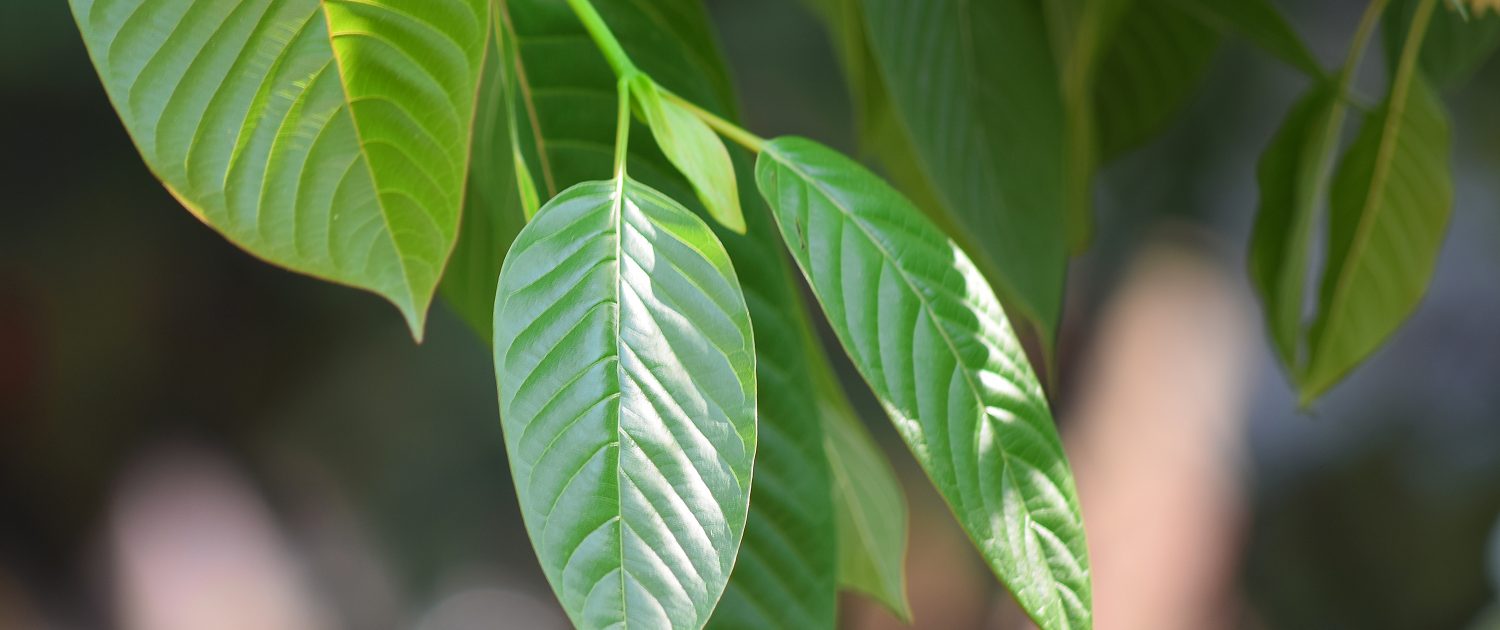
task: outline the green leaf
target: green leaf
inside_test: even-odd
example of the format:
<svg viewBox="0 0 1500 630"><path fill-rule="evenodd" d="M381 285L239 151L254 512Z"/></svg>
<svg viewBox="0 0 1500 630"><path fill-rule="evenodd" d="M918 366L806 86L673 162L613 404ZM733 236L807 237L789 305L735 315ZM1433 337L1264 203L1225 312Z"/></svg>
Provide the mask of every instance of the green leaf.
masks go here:
<svg viewBox="0 0 1500 630"><path fill-rule="evenodd" d="M1170 0L1182 9L1191 13L1205 23L1219 30L1237 32L1251 42L1290 65L1315 78L1323 77L1325 73L1321 65L1295 30L1270 0Z"/></svg>
<svg viewBox="0 0 1500 630"><path fill-rule="evenodd" d="M822 451L822 434L803 345L807 322L792 272L772 220L754 189L740 191L748 232L742 236L710 221L733 261L754 323L759 388L759 448L756 453L754 495L738 562L710 626L809 629L835 627L837 549L826 459ZM617 99L615 77L566 6L554 0L507 0L502 16L513 28L521 62L518 74L522 146L541 189L611 176ZM727 75L702 4L696 0L592 0L634 62L662 86L720 116L735 117ZM707 218L692 189L654 144L643 125L633 127L629 166L631 174ZM743 179L752 176L743 154L731 147Z"/></svg>
<svg viewBox="0 0 1500 630"><path fill-rule="evenodd" d="M1037 328L1049 353L1060 316L1066 261L1063 221L1063 120L1056 66L1039 2L1024 0L965 2L957 0L863 0L869 42L898 115L914 145L922 169L944 207L924 209L954 222L975 241L981 266L997 285L1007 306Z"/></svg>
<svg viewBox="0 0 1500 630"><path fill-rule="evenodd" d="M739 192L733 165L723 142L709 126L669 95L664 95L648 77L641 75L632 83L631 91L641 108L659 146L667 157L694 187L700 200L715 220L738 233L745 233L746 226L739 202Z"/></svg>
<svg viewBox="0 0 1500 630"><path fill-rule="evenodd" d="M783 235L839 340L987 562L1037 624L1047 629L1092 627L1087 551L1073 481L1041 387L987 282L966 255L901 195L852 160L805 139L783 138L768 142L757 166L757 184L772 207Z"/></svg>
<svg viewBox="0 0 1500 630"><path fill-rule="evenodd" d="M727 254L702 220L662 194L632 180L581 183L555 197L519 235L500 276L495 313L495 359L506 442L523 515L543 569L572 621L579 627L700 628L708 620L728 581L744 531L756 443L755 357L749 314Z"/></svg>
<svg viewBox="0 0 1500 630"><path fill-rule="evenodd" d="M1260 203L1250 246L1250 271L1253 283L1264 305L1268 329L1279 357L1290 373L1295 373L1300 366L1299 345L1302 335L1305 289L1313 227L1326 190L1326 183L1343 124L1346 108L1335 82L1325 81L1316 84L1291 110L1262 156L1258 168Z"/></svg>
<svg viewBox="0 0 1500 630"><path fill-rule="evenodd" d="M1155 137L1174 117L1195 93L1207 71L1220 42L1219 33L1176 5L1175 0L1135 0L1132 8L1119 19L1108 45L1102 52L1094 79L1094 107L1100 163L1105 163Z"/></svg>
<svg viewBox="0 0 1500 630"><path fill-rule="evenodd" d="M838 537L839 585L871 596L908 624L912 618L907 595L904 565L908 536L908 511L903 491L891 465L855 413L822 354L819 350L809 360L818 389L824 429L824 446L831 471Z"/></svg>
<svg viewBox="0 0 1500 630"><path fill-rule="evenodd" d="M1446 115L1436 95L1417 72L1399 73L1387 100L1366 121L1335 173L1330 195L1328 250L1318 313L1310 332L1308 369L1299 380L1304 405L1325 391L1377 348L1416 309L1435 267L1451 210L1453 190L1449 172L1450 130Z"/></svg>
<svg viewBox="0 0 1500 630"><path fill-rule="evenodd" d="M1445 2L1442 9L1433 11L1420 51L1420 66L1425 77L1435 86L1442 88L1457 87L1467 81L1500 47L1500 11L1477 11L1467 19ZM1388 69L1394 74L1418 4L1417 0L1393 0L1387 9L1382 26Z"/></svg>
<svg viewBox="0 0 1500 630"><path fill-rule="evenodd" d="M514 57L507 40L500 38L501 28L494 28L485 62L474 129L470 173L459 237L440 287L445 300L488 344L491 340L496 283L506 251L536 209L536 190L519 154L514 106Z"/></svg>
<svg viewBox="0 0 1500 630"><path fill-rule="evenodd" d="M109 96L149 167L195 216L253 255L295 271L373 291L396 304L419 339L426 312L455 240L463 198L476 91L485 49L489 4L483 0L70 0L74 14Z"/></svg>

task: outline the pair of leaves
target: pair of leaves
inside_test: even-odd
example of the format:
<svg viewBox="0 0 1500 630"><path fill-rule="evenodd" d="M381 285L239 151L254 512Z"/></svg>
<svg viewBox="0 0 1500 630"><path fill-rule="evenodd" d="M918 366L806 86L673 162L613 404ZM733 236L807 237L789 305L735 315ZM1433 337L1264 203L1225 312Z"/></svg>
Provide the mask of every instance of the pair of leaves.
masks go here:
<svg viewBox="0 0 1500 630"><path fill-rule="evenodd" d="M1385 99L1365 120L1328 183L1328 170L1347 108L1343 98L1359 56L1356 52L1336 83L1318 83L1292 110L1260 162L1261 207L1251 245L1251 275L1266 307L1268 327L1280 358L1294 376L1305 405L1336 383L1384 342L1417 306L1436 263L1453 201L1448 162L1450 135L1446 112L1418 66L1422 38L1435 7L1435 0L1425 0L1405 22L1411 32L1403 41ZM1318 209L1326 191L1329 209L1326 252L1316 317L1304 336L1303 301L1309 262L1308 250Z"/></svg>
<svg viewBox="0 0 1500 630"><path fill-rule="evenodd" d="M299 272L373 291L396 304L419 339L426 312L455 241L463 199L477 86L485 53L490 5L484 0L70 0L74 15L113 103L150 168L194 215L252 254Z"/></svg>

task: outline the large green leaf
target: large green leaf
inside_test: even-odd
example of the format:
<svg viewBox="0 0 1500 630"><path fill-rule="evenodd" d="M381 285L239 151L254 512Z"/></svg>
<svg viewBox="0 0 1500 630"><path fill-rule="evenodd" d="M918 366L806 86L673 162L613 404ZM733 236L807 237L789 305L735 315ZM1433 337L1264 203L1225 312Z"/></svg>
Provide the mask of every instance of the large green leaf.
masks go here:
<svg viewBox="0 0 1500 630"><path fill-rule="evenodd" d="M1007 307L1038 328L1045 346L1050 349L1060 315L1066 262L1063 219L1063 117L1056 64L1039 3L1032 0L863 0L869 42L898 116L913 143L922 169L944 207L923 209L949 215L977 244L981 265L1001 291Z"/></svg>
<svg viewBox="0 0 1500 630"><path fill-rule="evenodd" d="M1313 228L1320 209L1346 109L1338 84L1331 81L1318 82L1292 109L1260 159L1258 171L1260 202L1250 246L1250 275L1266 311L1267 326L1281 361L1294 374L1300 366L1299 346L1302 334L1305 290Z"/></svg>
<svg viewBox="0 0 1500 630"><path fill-rule="evenodd" d="M1327 259L1320 296L1319 313L1310 331L1308 368L1299 380L1304 404L1324 392L1378 347L1416 309L1435 267L1451 210L1453 190L1449 172L1450 130L1441 102L1413 66L1398 74L1387 99L1365 122L1335 174L1330 194Z"/></svg>
<svg viewBox="0 0 1500 630"><path fill-rule="evenodd" d="M713 611L734 567L747 515L756 438L755 357L749 314L727 254L701 219L657 191L623 178L575 185L547 203L519 235L500 276L495 312L495 360L507 446L523 515L542 566L573 622L580 627L701 628Z"/></svg>
<svg viewBox="0 0 1500 630"><path fill-rule="evenodd" d="M1470 78L1500 47L1500 11L1491 9L1471 11L1467 20L1447 2L1443 2L1442 7L1434 11L1422 42L1420 53L1420 65L1425 77L1437 87L1445 88L1457 86ZM1394 75L1415 13L1420 3L1416 0L1393 0L1388 8L1382 26L1388 68Z"/></svg>
<svg viewBox="0 0 1500 630"><path fill-rule="evenodd" d="M1073 482L1044 394L990 287L967 256L900 194L850 159L806 139L782 138L767 143L757 167L757 184L772 206L782 234L843 346L987 562L1025 609L1044 629L1090 628L1092 620L1087 550Z"/></svg>
<svg viewBox="0 0 1500 630"><path fill-rule="evenodd" d="M743 236L710 222L735 263L756 332L760 448L756 454L754 495L738 563L710 627L832 628L836 610L836 546L826 458L821 450L822 435L803 345L807 323L788 262L771 218L753 189L741 189L747 232ZM609 176L612 161L617 80L562 0L506 0L504 17L518 42L521 140L541 190ZM697 0L594 0L595 5L634 62L663 87L719 115L734 117L732 97L707 17ZM631 134L630 173L707 218L691 187L652 142L652 134L637 124ZM743 153L730 149L741 166L743 180L751 175Z"/></svg>
<svg viewBox="0 0 1500 630"><path fill-rule="evenodd" d="M189 211L248 252L289 269L374 291L396 304L417 337L455 238L464 194L476 90L485 49L489 4L482 0L70 0L95 65L114 104L147 164Z"/></svg>

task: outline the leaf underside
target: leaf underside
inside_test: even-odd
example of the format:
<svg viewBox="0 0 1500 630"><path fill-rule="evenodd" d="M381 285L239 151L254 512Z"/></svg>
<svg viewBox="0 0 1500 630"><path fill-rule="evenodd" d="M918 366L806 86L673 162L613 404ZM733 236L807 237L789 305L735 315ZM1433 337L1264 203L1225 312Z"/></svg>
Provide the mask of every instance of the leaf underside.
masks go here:
<svg viewBox="0 0 1500 630"><path fill-rule="evenodd" d="M463 197L476 90L485 49L489 3L483 0L70 0L75 16L106 90L149 167L194 215L252 254L295 271L373 291L396 304L419 339L426 312L455 239Z"/></svg>
<svg viewBox="0 0 1500 630"><path fill-rule="evenodd" d="M897 192L845 156L806 140L783 137L767 144L757 166L757 183L773 209L783 235L838 338L987 562L1032 618L1045 629L1091 628L1091 600L1087 554L1073 481L1043 393L991 289L968 257Z"/></svg>
<svg viewBox="0 0 1500 630"><path fill-rule="evenodd" d="M495 311L495 354L503 424L522 511L541 564L569 616L578 627L699 628L708 620L728 580L744 530L756 444L755 359L749 315L727 255L703 221L663 195L631 180L580 183L551 200L517 238L500 278Z"/></svg>

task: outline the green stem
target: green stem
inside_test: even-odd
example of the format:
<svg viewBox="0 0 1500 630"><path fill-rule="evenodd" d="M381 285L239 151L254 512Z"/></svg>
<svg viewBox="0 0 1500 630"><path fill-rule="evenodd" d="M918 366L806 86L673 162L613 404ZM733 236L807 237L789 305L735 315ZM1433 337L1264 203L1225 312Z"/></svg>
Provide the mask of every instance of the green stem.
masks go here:
<svg viewBox="0 0 1500 630"><path fill-rule="evenodd" d="M1361 17L1352 41L1346 61L1339 77L1339 93L1341 97L1345 96L1349 91L1358 68L1375 26L1390 0L1372 0Z"/></svg>
<svg viewBox="0 0 1500 630"><path fill-rule="evenodd" d="M626 171L626 160L628 152L628 139L631 120L629 77L621 77L618 82L618 97L617 130L614 159L614 170L615 178L623 182Z"/></svg>
<svg viewBox="0 0 1500 630"><path fill-rule="evenodd" d="M569 4L599 48L618 77L627 77L640 72L589 0L568 0Z"/></svg>
<svg viewBox="0 0 1500 630"><path fill-rule="evenodd" d="M763 150L766 141L745 129L706 110L666 90L662 90L665 97L687 110L721 135L734 142L757 154Z"/></svg>

